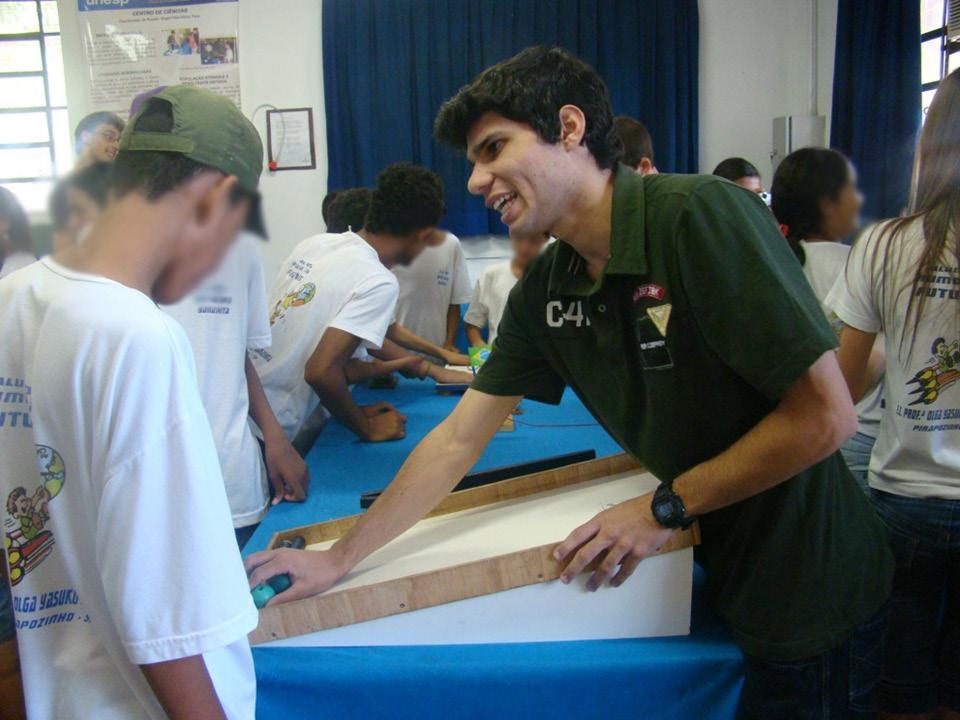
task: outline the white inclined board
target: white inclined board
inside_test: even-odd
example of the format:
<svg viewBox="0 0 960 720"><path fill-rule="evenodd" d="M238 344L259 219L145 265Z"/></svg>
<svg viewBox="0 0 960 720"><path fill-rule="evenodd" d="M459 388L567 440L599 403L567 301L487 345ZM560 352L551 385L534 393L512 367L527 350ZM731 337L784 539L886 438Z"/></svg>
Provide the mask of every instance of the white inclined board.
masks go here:
<svg viewBox="0 0 960 720"><path fill-rule="evenodd" d="M329 646L451 644L572 640L677 635L689 633L693 549L688 548L645 560L627 583L619 588L604 587L594 594L585 591L586 574L567 587L558 581L542 583L268 643L272 646ZM569 532L606 508L654 489L658 482L651 474L632 471L530 496L425 519L359 564L334 590L340 591L484 559L563 540ZM308 550L328 549L332 541L308 546Z"/></svg>

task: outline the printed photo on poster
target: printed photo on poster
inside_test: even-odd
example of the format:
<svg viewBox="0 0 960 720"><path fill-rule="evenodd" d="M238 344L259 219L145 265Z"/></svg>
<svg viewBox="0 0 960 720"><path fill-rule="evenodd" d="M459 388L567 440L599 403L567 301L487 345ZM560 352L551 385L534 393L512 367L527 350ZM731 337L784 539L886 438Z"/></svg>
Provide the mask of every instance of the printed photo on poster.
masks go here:
<svg viewBox="0 0 960 720"><path fill-rule="evenodd" d="M127 0L122 4L105 4L98 0L78 0L81 21L82 43L88 68L91 106L98 110L108 110L126 117L133 96L160 86L187 84L205 88L228 97L239 106L240 102L238 16L238 0Z"/></svg>

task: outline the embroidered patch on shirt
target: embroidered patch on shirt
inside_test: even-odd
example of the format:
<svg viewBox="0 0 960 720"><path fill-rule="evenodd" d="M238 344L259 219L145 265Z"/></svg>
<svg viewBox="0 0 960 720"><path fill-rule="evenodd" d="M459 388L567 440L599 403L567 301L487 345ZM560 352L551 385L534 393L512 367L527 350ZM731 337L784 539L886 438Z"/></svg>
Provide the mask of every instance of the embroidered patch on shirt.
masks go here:
<svg viewBox="0 0 960 720"><path fill-rule="evenodd" d="M662 336L666 337L669 320L672 308L671 304L667 303L659 306L650 307L646 309L646 313L654 323Z"/></svg>

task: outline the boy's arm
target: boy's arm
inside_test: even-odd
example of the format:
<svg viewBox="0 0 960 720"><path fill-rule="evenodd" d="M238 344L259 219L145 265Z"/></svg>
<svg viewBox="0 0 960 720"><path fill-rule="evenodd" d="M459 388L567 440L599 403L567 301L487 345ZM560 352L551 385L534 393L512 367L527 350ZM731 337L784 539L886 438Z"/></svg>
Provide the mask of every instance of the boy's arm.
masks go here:
<svg viewBox="0 0 960 720"><path fill-rule="evenodd" d="M447 317L447 322L446 337L444 345L444 349L450 352L460 352L456 346L456 340L457 332L461 318L460 310L460 306L456 304L452 304L448 306Z"/></svg>
<svg viewBox="0 0 960 720"><path fill-rule="evenodd" d="M257 372L249 356L245 354L245 372L247 383L249 402L249 413L260 429L263 436L265 461L268 477L275 490L272 504L276 505L284 500L298 502L302 502L306 497L310 479L309 472L303 459L292 446L274 414L264 391Z"/></svg>
<svg viewBox="0 0 960 720"><path fill-rule="evenodd" d="M465 323L465 332L471 347L479 347L485 344L482 337L481 329L469 323Z"/></svg>
<svg viewBox="0 0 960 720"><path fill-rule="evenodd" d="M221 705L208 672L202 655L194 655L174 660L143 665L139 666L164 711L171 720L226 720L226 716Z"/></svg>
<svg viewBox="0 0 960 720"><path fill-rule="evenodd" d="M457 370L449 370L420 357L420 363L410 370L405 371L401 370L405 377L415 377L422 379L429 377L438 383L455 384L463 383L467 384L471 382L473 378L472 372ZM380 349L371 353L382 360L396 360L410 357L409 353L386 337Z"/></svg>
<svg viewBox="0 0 960 720"><path fill-rule="evenodd" d="M442 359L446 364L457 365L469 365L469 358L456 351L451 351L431 343L417 335L399 323L393 323L388 330L387 337L393 342L409 350L426 354Z"/></svg>
<svg viewBox="0 0 960 720"><path fill-rule="evenodd" d="M306 365L303 378L316 392L325 408L335 417L363 440L373 442L404 438L404 421L397 411L389 410L369 418L355 402L350 394L345 367L353 355L360 342L359 338L335 327L328 327Z"/></svg>

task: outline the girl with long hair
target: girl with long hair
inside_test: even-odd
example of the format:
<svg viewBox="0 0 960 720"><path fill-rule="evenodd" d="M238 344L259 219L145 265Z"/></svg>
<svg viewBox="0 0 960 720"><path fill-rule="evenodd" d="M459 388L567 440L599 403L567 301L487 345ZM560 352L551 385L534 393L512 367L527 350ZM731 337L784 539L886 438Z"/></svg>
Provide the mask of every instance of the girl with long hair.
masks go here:
<svg viewBox="0 0 960 720"><path fill-rule="evenodd" d="M855 400L864 392L869 357L877 333L884 334L886 350L885 391L886 403L880 432L870 463L869 481L873 503L886 525L897 563L890 608L890 618L880 698L886 718L960 718L960 70L943 79L931 106L917 146L910 205L906 216L881 223L869 230L851 252L847 268L828 300L846 326L842 329L839 362Z"/></svg>

